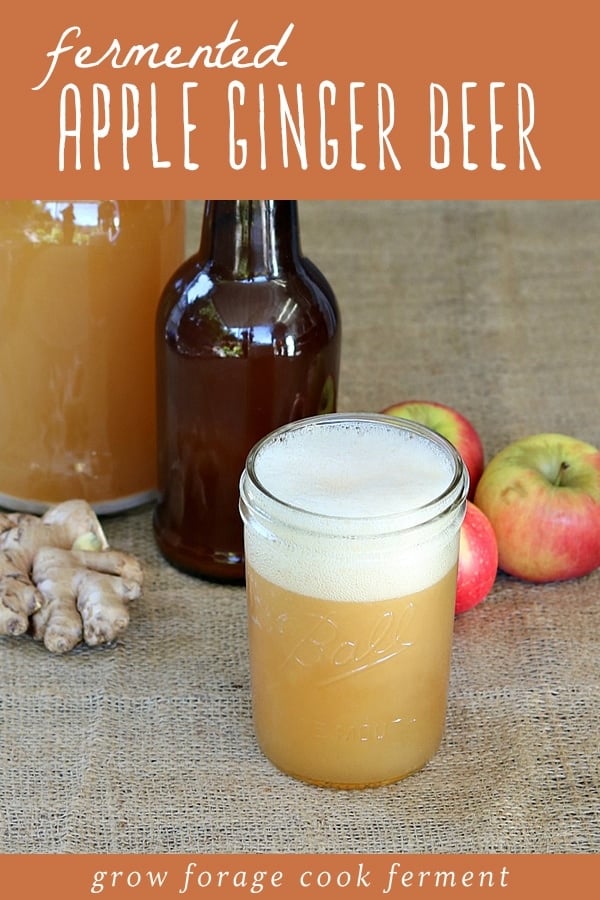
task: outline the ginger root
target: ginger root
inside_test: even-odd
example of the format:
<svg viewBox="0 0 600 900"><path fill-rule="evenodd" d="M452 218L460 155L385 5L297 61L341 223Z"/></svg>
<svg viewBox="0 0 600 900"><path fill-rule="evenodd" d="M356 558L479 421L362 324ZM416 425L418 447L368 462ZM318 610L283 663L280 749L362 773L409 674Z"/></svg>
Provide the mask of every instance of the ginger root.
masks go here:
<svg viewBox="0 0 600 900"><path fill-rule="evenodd" d="M31 627L34 639L42 641L48 650L55 653L66 653L82 641L91 646L114 641L129 624L128 603L141 595L143 576L140 564L133 556L110 548L94 511L85 501L73 500L53 507L41 517L16 513L0 514L0 635L22 635Z"/></svg>

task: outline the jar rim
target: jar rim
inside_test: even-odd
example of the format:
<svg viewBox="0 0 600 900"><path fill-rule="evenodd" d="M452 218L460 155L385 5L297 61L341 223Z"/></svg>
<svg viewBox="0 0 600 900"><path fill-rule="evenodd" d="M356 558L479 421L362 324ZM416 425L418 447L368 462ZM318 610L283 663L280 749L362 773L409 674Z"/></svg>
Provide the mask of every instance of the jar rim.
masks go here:
<svg viewBox="0 0 600 900"><path fill-rule="evenodd" d="M466 499L469 486L468 472L460 454L450 441L423 424L399 417L380 413L356 412L337 412L308 417L283 425L261 438L250 450L240 482L240 508L243 518L247 518L247 511L269 523L276 522L288 512L291 518L285 522L288 527L340 537L343 526L347 538L383 535L401 531L409 532L456 511ZM318 512L279 497L262 482L256 471L257 461L264 447L292 432L307 428L335 425L354 425L359 423L381 425L425 438L441 449L452 462L452 474L446 487L436 496L423 503L397 511L360 515L334 514Z"/></svg>

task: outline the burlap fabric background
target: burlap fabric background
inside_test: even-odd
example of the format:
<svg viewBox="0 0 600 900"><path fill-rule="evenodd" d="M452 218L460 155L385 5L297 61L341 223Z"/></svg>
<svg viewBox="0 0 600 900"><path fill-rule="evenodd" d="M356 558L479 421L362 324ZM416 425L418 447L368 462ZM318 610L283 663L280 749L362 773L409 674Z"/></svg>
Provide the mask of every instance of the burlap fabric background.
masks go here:
<svg viewBox="0 0 600 900"><path fill-rule="evenodd" d="M600 571L575 582L535 587L501 576L486 603L457 619L446 738L436 758L420 773L395 786L357 793L334 792L300 784L279 773L259 754L252 733L243 589L208 584L176 572L159 559L150 532L149 509L106 521L111 543L140 555L148 581L124 639L113 650L80 650L58 659L26 638L0 640L0 850L4 852L534 852L597 852L600 848L598 777L600 703L598 646ZM340 409L376 410L401 398L420 396L451 403L469 415L480 429L489 456L508 441L528 433L557 430L600 444L598 331L600 326L600 203L370 203L302 202L303 250L324 268L336 288L345 322ZM200 203L190 204L190 246L196 245Z"/></svg>

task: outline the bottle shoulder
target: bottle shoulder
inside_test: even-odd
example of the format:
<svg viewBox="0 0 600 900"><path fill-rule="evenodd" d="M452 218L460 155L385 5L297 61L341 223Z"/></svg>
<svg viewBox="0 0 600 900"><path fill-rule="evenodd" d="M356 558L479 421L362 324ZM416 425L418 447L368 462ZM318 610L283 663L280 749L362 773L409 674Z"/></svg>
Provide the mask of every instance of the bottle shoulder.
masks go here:
<svg viewBox="0 0 600 900"><path fill-rule="evenodd" d="M339 314L337 300L329 283L316 266L305 257L295 269L268 276L262 275L244 278L226 278L212 263L202 264L197 259L191 258L181 265L164 288L159 305L160 314L165 321L172 319L193 318L208 306L214 307L226 324L242 326L284 315L288 321L306 318L310 320L319 313L335 320Z"/></svg>
<svg viewBox="0 0 600 900"><path fill-rule="evenodd" d="M241 279L226 278L213 266L191 259L179 268L164 290L158 312L158 328L167 342L190 348L208 348L237 341L247 350L250 345L269 344L285 341L299 348L303 341L313 342L317 333L324 344L336 335L339 325L339 312L335 296L328 282L310 261L304 260L292 270L273 275Z"/></svg>

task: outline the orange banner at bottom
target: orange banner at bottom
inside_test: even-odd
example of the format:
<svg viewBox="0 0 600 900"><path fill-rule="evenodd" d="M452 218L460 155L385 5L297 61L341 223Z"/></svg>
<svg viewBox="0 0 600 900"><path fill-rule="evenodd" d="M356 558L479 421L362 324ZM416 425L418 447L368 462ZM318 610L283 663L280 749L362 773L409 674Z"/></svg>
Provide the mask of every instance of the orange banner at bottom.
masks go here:
<svg viewBox="0 0 600 900"><path fill-rule="evenodd" d="M5 855L0 857L0 879L5 897L59 898L73 900L90 895L101 895L108 900L146 900L172 900L176 898L229 900L252 896L291 898L400 898L404 900L436 900L446 897L501 897L513 900L564 897L576 887L578 900L596 897L600 873L599 857L592 855L388 855L309 855L253 854L179 855Z"/></svg>

